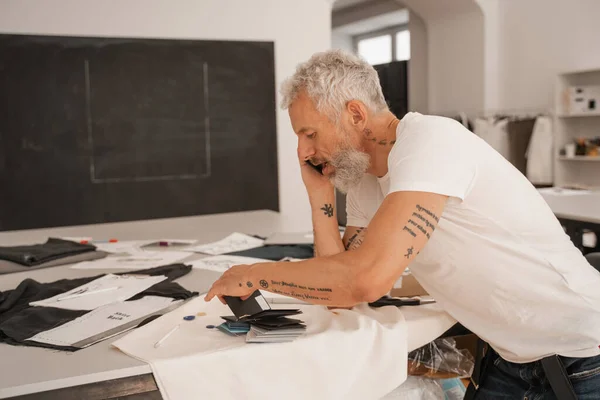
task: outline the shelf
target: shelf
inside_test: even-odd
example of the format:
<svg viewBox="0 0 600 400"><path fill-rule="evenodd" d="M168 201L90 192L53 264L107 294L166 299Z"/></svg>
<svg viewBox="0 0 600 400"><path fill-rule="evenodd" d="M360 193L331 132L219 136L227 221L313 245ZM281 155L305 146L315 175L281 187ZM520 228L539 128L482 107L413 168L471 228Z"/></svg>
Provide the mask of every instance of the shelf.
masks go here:
<svg viewBox="0 0 600 400"><path fill-rule="evenodd" d="M557 114L557 117L560 118L572 118L591 117L600 117L600 112L596 112L598 113L587 113L567 114Z"/></svg>
<svg viewBox="0 0 600 400"><path fill-rule="evenodd" d="M577 156L573 157L559 156L558 159L564 161L581 161L596 162L600 162L600 156Z"/></svg>

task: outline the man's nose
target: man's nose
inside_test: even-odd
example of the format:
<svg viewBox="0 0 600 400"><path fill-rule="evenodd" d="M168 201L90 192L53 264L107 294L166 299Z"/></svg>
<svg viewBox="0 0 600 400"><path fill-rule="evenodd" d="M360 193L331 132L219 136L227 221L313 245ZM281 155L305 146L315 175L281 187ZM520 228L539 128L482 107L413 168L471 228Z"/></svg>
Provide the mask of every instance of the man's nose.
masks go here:
<svg viewBox="0 0 600 400"><path fill-rule="evenodd" d="M299 138L298 144L298 148L297 150L299 159L306 161L307 160L315 156L316 152L314 147L312 143L308 140L304 138Z"/></svg>

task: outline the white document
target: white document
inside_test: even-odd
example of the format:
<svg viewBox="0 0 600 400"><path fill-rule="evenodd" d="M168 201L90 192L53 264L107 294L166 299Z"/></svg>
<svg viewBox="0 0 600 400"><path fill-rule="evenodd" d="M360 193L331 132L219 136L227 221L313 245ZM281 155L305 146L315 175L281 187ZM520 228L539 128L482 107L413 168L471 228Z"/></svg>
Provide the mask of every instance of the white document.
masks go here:
<svg viewBox="0 0 600 400"><path fill-rule="evenodd" d="M273 262L270 260L256 258L226 255L219 255L204 258L202 259L189 262L195 269L204 269L223 273L234 265L251 264L266 262Z"/></svg>
<svg viewBox="0 0 600 400"><path fill-rule="evenodd" d="M211 243L198 245L193 247L187 248L186 251L196 252L214 255L218 255L232 252L241 251L253 248L264 246L264 240L260 239L244 234L236 232L219 241Z"/></svg>
<svg viewBox="0 0 600 400"><path fill-rule="evenodd" d="M111 243L112 242L90 243L95 246L96 246L97 250L102 251L109 253L116 254L135 254L142 251L141 247L147 244L153 242L149 240L144 241L136 240L134 241L122 241Z"/></svg>
<svg viewBox="0 0 600 400"><path fill-rule="evenodd" d="M115 302L122 302L130 298L154 285L167 279L166 276L130 275L118 275L108 274L72 290L47 299L30 303L33 306L42 306L59 308L73 310L93 310L102 306Z"/></svg>
<svg viewBox="0 0 600 400"><path fill-rule="evenodd" d="M61 237L62 240L66 240L75 242L79 243L84 242L90 242L92 239L92 237Z"/></svg>
<svg viewBox="0 0 600 400"><path fill-rule="evenodd" d="M145 269L172 264L182 260L190 256L189 252L163 251L158 251L154 252L148 251L141 251L133 254L121 256L112 256L97 260L81 262L74 265L70 268L77 269Z"/></svg>
<svg viewBox="0 0 600 400"><path fill-rule="evenodd" d="M135 326L145 318L181 301L179 300L174 302L172 298L153 296L146 296L141 299L133 301L114 303L101 307L69 322L50 330L42 332L26 340L60 346L84 347Z"/></svg>

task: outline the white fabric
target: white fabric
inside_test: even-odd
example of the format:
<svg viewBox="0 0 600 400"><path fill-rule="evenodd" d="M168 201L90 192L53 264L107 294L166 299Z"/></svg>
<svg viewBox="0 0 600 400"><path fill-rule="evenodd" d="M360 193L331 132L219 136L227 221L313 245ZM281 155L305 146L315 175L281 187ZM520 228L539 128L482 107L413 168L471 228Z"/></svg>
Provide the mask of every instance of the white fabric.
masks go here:
<svg viewBox="0 0 600 400"><path fill-rule="evenodd" d="M535 184L552 184L553 180L553 169L552 165L553 153L553 136L551 119L546 116L537 118L535 123L527 152L527 165L526 174L529 180Z"/></svg>
<svg viewBox="0 0 600 400"><path fill-rule="evenodd" d="M474 133L480 137L505 158L510 160L510 140L508 132L508 119L504 119L498 120L491 117L489 118L476 118L474 126Z"/></svg>
<svg viewBox="0 0 600 400"><path fill-rule="evenodd" d="M411 271L423 286L447 312L472 331L490 343L504 359L515 362L530 362L555 353L566 356L582 357L600 354L600 274L590 266L565 233L544 199L521 173L482 140L451 119L410 113L399 123L396 142L388 159L389 173L381 179L368 175L348 195L348 221L366 227L386 194L398 191L424 191L450 196L438 226L425 247L410 265Z"/></svg>
<svg viewBox="0 0 600 400"><path fill-rule="evenodd" d="M407 347L407 330L411 329L400 310L394 307L373 309L363 304L351 310L335 310L335 313L319 306L292 306L304 310L299 316L307 325L307 334L293 342L272 344L247 344L244 337L231 337L215 329L206 329L207 324L219 325L222 321L219 316L232 314L228 308L217 301L206 303L199 298L131 333L113 344L124 352L150 364L163 398L167 400L208 399L352 399L379 399L406 380L407 354L412 348ZM412 329L413 345L431 341L455 323L449 316L434 306L411 307L411 317L419 322ZM153 345L177 324L182 324L158 349ZM184 315L195 315L199 312L206 312L206 316L197 317L194 321L182 321ZM290 308L290 305L282 305L276 308Z"/></svg>

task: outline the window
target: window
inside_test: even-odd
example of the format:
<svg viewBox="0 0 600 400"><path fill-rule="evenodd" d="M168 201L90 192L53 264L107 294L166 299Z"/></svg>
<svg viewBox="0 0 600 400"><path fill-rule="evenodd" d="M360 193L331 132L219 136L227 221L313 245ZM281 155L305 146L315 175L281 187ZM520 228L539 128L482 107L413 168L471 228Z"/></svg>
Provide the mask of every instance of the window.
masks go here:
<svg viewBox="0 0 600 400"><path fill-rule="evenodd" d="M388 63L392 61L404 61L410 59L410 32L406 29L406 25L383 29L382 30L354 37L355 48L358 54L368 62L373 65Z"/></svg>
<svg viewBox="0 0 600 400"><path fill-rule="evenodd" d="M365 39L358 41L358 54L368 62L373 65L388 63L392 61L392 35L383 35Z"/></svg>
<svg viewBox="0 0 600 400"><path fill-rule="evenodd" d="M394 59L398 61L410 60L410 33L407 29L396 33L395 42L395 55Z"/></svg>

